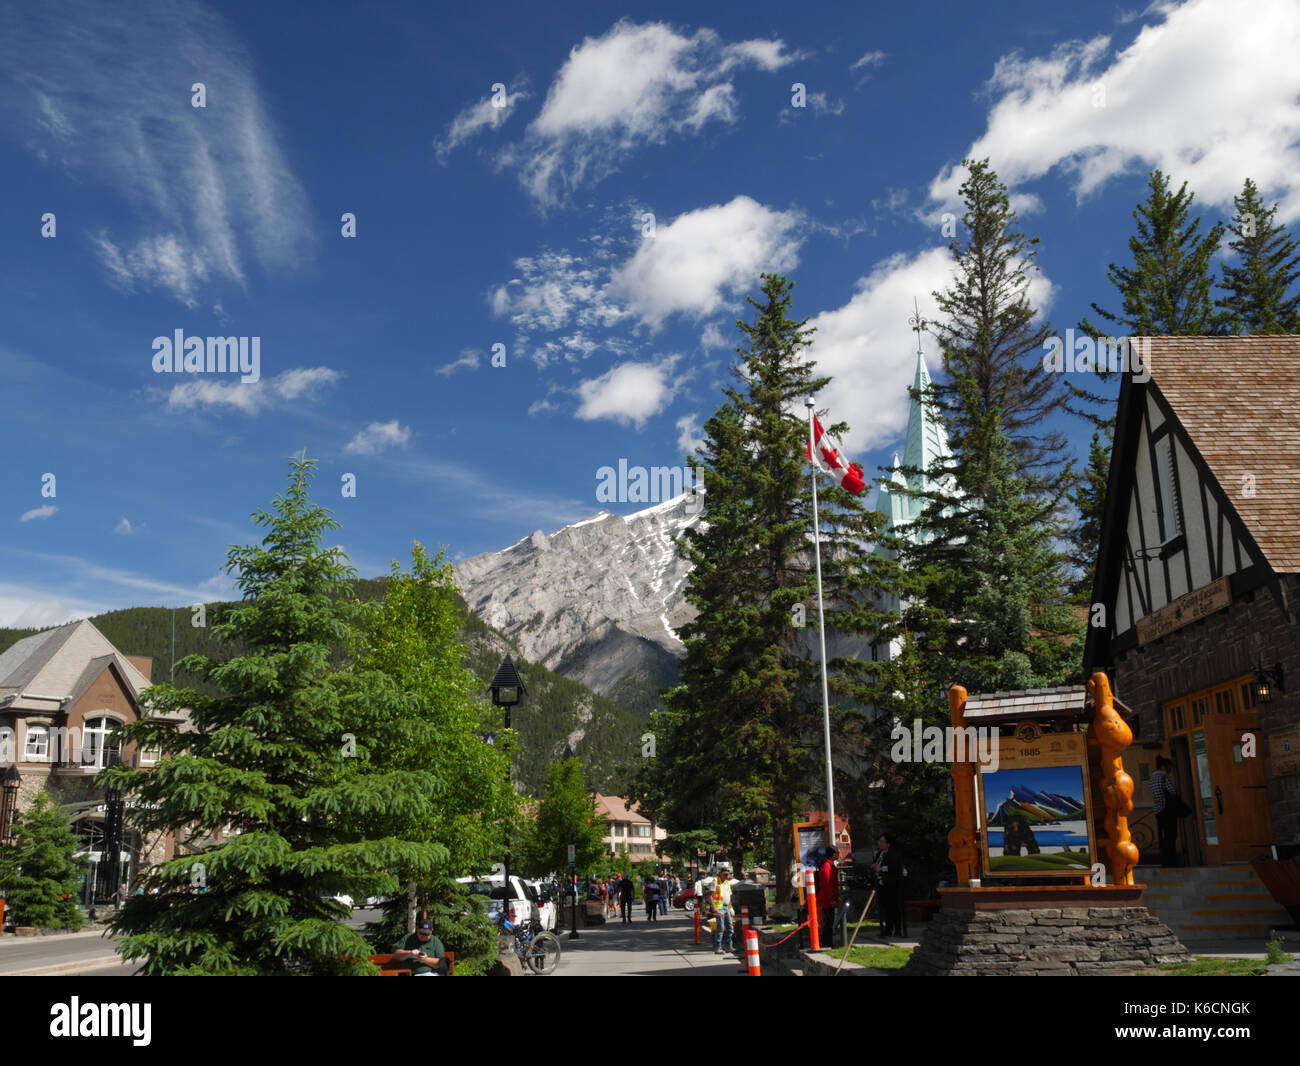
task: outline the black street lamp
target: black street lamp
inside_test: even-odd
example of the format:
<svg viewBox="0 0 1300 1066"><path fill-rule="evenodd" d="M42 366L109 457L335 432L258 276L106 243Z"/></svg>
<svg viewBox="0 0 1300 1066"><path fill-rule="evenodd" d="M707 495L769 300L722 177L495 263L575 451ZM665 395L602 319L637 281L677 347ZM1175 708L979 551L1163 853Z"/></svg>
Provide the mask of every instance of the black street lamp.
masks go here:
<svg viewBox="0 0 1300 1066"><path fill-rule="evenodd" d="M511 729L511 709L520 703L527 694L525 687L509 654L508 653L490 683L491 699L494 705L504 709L505 730ZM504 871L504 889L508 900L510 891L510 863L509 840L507 835ZM506 781L510 784L510 769L508 765Z"/></svg>
<svg viewBox="0 0 1300 1066"><path fill-rule="evenodd" d="M571 827L569 835L570 868L569 873L569 887L572 893L571 906L571 929L568 939L572 940L580 938L576 925L576 908L578 887L576 872L576 831Z"/></svg>
<svg viewBox="0 0 1300 1066"><path fill-rule="evenodd" d="M0 846L13 842L13 828L16 818L18 793L21 783L21 778L15 762L7 768L0 780Z"/></svg>

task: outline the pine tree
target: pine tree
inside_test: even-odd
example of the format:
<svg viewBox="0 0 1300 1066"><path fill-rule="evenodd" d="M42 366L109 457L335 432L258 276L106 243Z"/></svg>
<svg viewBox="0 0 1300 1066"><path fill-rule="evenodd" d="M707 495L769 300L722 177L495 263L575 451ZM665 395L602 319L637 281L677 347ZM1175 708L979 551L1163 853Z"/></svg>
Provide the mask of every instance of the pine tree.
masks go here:
<svg viewBox="0 0 1300 1066"><path fill-rule="evenodd" d="M362 607L350 595L355 575L338 549L322 547L322 538L339 523L308 499L314 461L294 458L287 492L252 518L267 531L261 544L231 548L226 568L235 574L244 599L213 632L218 641L241 644L248 651L224 661L204 656L189 656L182 665L218 687L217 697L157 684L144 694L145 707L189 714L184 732L151 717L126 728L123 739L162 748L164 756L151 772L114 767L99 776L132 796L139 829L181 833L188 853L155 868L149 880L158 893L133 897L113 923L124 959L144 959L145 974L339 974L376 972L365 960L370 946L339 919L348 913L330 896L390 895L399 888L397 870L430 875L449 860L444 844L397 837L369 838L361 828L371 818L413 823L433 817L442 783L431 768L389 773L366 758L370 728L407 711L410 703L384 673L349 669L339 661L359 651Z"/></svg>
<svg viewBox="0 0 1300 1066"><path fill-rule="evenodd" d="M944 320L934 324L943 354L944 371L951 377L961 374L974 396L958 396L953 386L935 382L929 398L949 425L952 447L959 455L979 413L996 408L1001 411L1002 430L1012 442L1017 471L1040 485L1054 489L1061 481L1060 458L1066 443L1061 433L1044 429L1045 420L1064 408L1066 397L1058 377L1044 369L1042 355L1051 327L1036 321L1037 313L1028 299L1029 275L1034 270L1038 238L1027 238L1020 230L1006 190L987 161L964 160L969 173L960 190L966 207L962 222L969 239L953 238L948 245L956 263L956 276L949 290L934 293Z"/></svg>
<svg viewBox="0 0 1300 1066"><path fill-rule="evenodd" d="M1052 540L1063 533L1059 512L1072 478L1069 470L1049 476L1036 472L1012 434L1034 432L1037 419L1056 409L1059 396L1023 365L1032 357L1041 371L1042 329L1026 296L1027 243L1016 231L1004 188L985 162L969 163L970 177L962 188L967 208L964 223L972 235L970 242L952 242L958 270L952 289L935 295L949 319L938 326L948 380L932 389L952 431L953 459L926 472L932 485L901 559L921 589L906 611L907 622L933 654L940 690L954 682L977 692L1061 683L1070 672L1070 649L1080 631L1065 605L1064 574ZM1036 405L1023 404L1029 383L1040 390ZM1003 405L1010 399L1016 414L1010 419Z"/></svg>
<svg viewBox="0 0 1300 1066"><path fill-rule="evenodd" d="M1288 294L1300 273L1300 249L1282 225L1275 222L1277 203L1267 210L1252 179L1246 179L1242 193L1234 198L1235 216L1228 228L1236 237L1227 244L1241 258L1238 265L1224 264L1222 287L1228 295L1216 303L1231 316L1235 333L1279 334L1300 332L1300 291Z"/></svg>
<svg viewBox="0 0 1300 1066"><path fill-rule="evenodd" d="M816 639L816 590L810 539L811 493L805 458L808 430L802 401L827 386L803 353L810 334L805 321L790 318L791 283L778 275L763 275L763 303L751 299L755 321L737 323L746 341L735 373L740 386L724 390L725 402L705 427L706 439L698 464L705 485L706 523L688 532L679 547L693 566L685 594L700 614L680 631L686 647L681 686L665 698L667 710L653 721L658 751L642 770L639 793L669 831L713 831L736 865L771 832L778 871L787 869L793 857L792 820L807 805L824 804L820 669ZM822 558L827 634L888 641L891 622L874 604L897 583L895 563L872 554L869 546L879 539L883 517L837 486L822 483ZM886 665L844 657L830 662L837 718L864 713L888 688ZM778 898L789 895L788 879L778 876ZM827 429L842 434L843 424Z"/></svg>
<svg viewBox="0 0 1300 1066"><path fill-rule="evenodd" d="M1100 539L1108 481L1113 432L1109 429L1094 430L1091 440L1087 467L1072 489L1071 501L1078 513L1078 521L1071 532L1069 562L1077 573L1069 588L1071 602L1078 604L1091 604L1096 561L1100 550Z"/></svg>
<svg viewBox="0 0 1300 1066"><path fill-rule="evenodd" d="M80 929L86 921L76 899L81 883L83 862L74 856L80 844L65 815L43 789L15 825L13 845L0 849L0 884L4 890L7 911L13 915L15 924L46 929Z"/></svg>
<svg viewBox="0 0 1300 1066"><path fill-rule="evenodd" d="M1194 198L1185 181L1177 193L1171 193L1165 175L1158 169L1150 174L1150 196L1132 212L1138 232L1128 240L1133 259L1132 268L1109 265L1108 277L1121 296L1122 312L1111 313L1092 303L1093 311L1117 328L1117 335L1144 336L1175 335L1218 335L1228 332L1231 316L1215 309L1211 263L1224 235L1224 225L1216 224L1202 238L1197 236L1201 218L1189 221L1189 210ZM1085 318L1079 327L1095 339L1105 332Z"/></svg>

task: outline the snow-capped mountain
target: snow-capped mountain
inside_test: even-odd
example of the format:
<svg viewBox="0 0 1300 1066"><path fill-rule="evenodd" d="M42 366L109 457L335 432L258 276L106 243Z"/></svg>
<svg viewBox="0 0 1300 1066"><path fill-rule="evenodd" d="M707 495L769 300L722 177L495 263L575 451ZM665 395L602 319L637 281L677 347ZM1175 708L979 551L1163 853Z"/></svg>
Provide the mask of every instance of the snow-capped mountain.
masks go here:
<svg viewBox="0 0 1300 1066"><path fill-rule="evenodd" d="M625 517L602 511L549 535L539 530L501 551L475 556L456 567L457 578L469 608L477 617L515 640L526 657L581 682L643 716L657 705L657 691L675 682L684 649L674 630L695 614L683 597L689 566L679 555L672 539L701 520L700 499L687 494Z"/></svg>

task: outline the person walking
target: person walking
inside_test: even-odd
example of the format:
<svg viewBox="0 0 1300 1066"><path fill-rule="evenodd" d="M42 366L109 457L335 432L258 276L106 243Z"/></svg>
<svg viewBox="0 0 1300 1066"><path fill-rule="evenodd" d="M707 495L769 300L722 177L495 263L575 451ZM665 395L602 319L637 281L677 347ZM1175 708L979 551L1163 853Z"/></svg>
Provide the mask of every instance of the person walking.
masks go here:
<svg viewBox="0 0 1300 1066"><path fill-rule="evenodd" d="M634 887L631 878L621 878L618 884L618 894L622 923L632 923L632 906L634 899Z"/></svg>
<svg viewBox="0 0 1300 1066"><path fill-rule="evenodd" d="M659 904L660 914L666 916L668 903L669 891L669 886L666 879L659 877L657 881L659 893Z"/></svg>
<svg viewBox="0 0 1300 1066"><path fill-rule="evenodd" d="M643 896L646 907L648 921L655 921L658 914L659 886L653 878L646 877L643 886Z"/></svg>
<svg viewBox="0 0 1300 1066"><path fill-rule="evenodd" d="M1161 866L1172 867L1177 865L1177 843L1178 823L1187 807L1173 786L1169 773L1173 768L1172 760L1160 755L1156 761L1156 771L1148 778L1153 800L1153 808L1157 823Z"/></svg>

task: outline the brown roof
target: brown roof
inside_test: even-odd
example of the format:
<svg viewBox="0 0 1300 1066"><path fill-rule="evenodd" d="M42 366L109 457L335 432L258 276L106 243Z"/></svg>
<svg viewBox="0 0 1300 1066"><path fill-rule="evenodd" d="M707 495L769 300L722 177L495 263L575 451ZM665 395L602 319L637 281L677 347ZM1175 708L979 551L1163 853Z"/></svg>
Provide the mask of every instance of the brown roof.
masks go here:
<svg viewBox="0 0 1300 1066"><path fill-rule="evenodd" d="M637 812L635 802L629 807L623 798L595 793L594 795L598 812L603 815L611 822L625 822L650 824L650 820Z"/></svg>
<svg viewBox="0 0 1300 1066"><path fill-rule="evenodd" d="M1300 573L1300 433L1300 335L1233 337L1152 337L1149 363L1152 380L1172 408L1275 572ZM1254 480L1254 496L1243 495L1247 474Z"/></svg>

